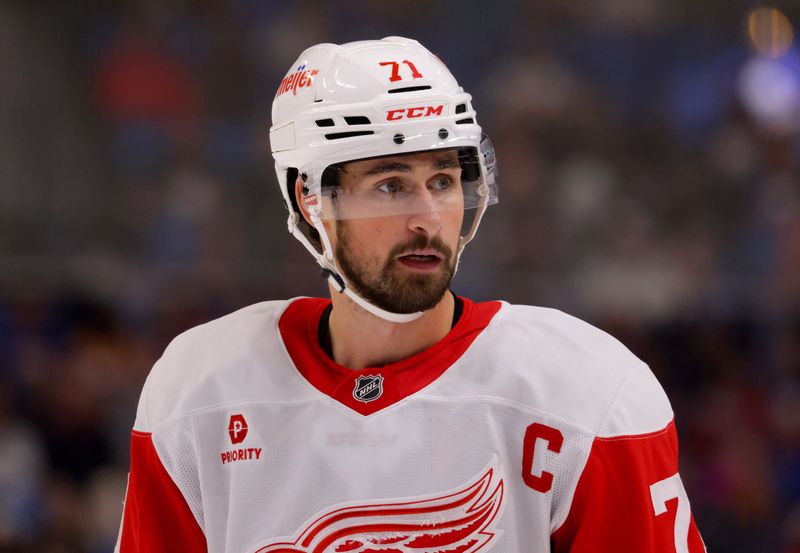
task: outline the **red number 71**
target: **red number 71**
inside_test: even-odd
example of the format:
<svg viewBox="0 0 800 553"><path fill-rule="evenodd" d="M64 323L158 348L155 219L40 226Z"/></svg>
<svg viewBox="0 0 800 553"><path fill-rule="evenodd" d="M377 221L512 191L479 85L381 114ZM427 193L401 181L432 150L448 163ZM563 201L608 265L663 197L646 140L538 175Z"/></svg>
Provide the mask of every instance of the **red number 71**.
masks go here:
<svg viewBox="0 0 800 553"><path fill-rule="evenodd" d="M399 71L400 63L393 61L387 61L385 62L379 62L380 66L391 66L391 72L390 81L395 82L403 79ZM423 78L423 76L417 69L411 61L407 60L401 60L403 64L407 65L411 72L412 79L416 79Z"/></svg>

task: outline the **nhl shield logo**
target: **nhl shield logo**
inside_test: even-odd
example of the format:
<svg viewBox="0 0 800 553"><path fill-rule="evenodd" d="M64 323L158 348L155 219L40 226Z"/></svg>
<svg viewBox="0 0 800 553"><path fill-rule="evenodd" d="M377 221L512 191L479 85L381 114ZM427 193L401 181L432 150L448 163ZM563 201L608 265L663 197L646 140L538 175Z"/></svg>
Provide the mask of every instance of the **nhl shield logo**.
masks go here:
<svg viewBox="0 0 800 553"><path fill-rule="evenodd" d="M383 376L379 375L375 376L364 375L357 378L353 392L353 396L356 400L367 403L377 399L383 394Z"/></svg>

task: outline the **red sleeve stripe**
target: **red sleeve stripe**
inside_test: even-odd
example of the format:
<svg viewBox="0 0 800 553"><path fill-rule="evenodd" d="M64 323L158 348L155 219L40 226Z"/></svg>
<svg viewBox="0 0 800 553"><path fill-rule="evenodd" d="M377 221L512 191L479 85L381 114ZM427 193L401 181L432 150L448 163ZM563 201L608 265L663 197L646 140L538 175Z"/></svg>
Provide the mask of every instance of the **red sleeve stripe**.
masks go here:
<svg viewBox="0 0 800 553"><path fill-rule="evenodd" d="M689 510L688 527L681 528L677 510L690 509L678 476L678 440L673 420L663 429L649 434L595 439L585 468L579 480L566 522L552 535L552 550L556 553L598 553L628 551L640 553L704 553L705 547ZM663 481L676 485L676 496L666 501L666 512L658 514L654 508L655 499L651 495L651 486Z"/></svg>
<svg viewBox="0 0 800 553"><path fill-rule="evenodd" d="M189 553L208 552L205 536L183 495L164 467L153 444L151 434L133 430L131 440L131 466L125 503L119 553L170 553L178 551Z"/></svg>

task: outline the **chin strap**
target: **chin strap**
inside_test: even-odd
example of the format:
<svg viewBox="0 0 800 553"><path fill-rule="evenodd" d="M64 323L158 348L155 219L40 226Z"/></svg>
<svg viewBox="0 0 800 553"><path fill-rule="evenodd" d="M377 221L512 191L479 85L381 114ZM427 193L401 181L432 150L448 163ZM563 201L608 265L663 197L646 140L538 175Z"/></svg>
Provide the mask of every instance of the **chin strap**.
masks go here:
<svg viewBox="0 0 800 553"><path fill-rule="evenodd" d="M322 276L328 279L331 284L340 292L348 296L351 300L362 308L374 315L390 322L401 323L410 322L419 318L425 313L421 311L409 314L400 314L384 310L372 304L354 292L346 284L345 280L340 275L329 269L322 269Z"/></svg>
<svg viewBox="0 0 800 553"><path fill-rule="evenodd" d="M379 308L354 292L338 267L332 253L333 249L324 226L318 216L312 214L311 219L314 227L318 232L322 241L324 254L316 252L317 261L322 268L322 272L339 292L344 294L360 307L375 316L393 323L407 323L418 319L425 313L421 311L407 314L395 313Z"/></svg>
<svg viewBox="0 0 800 553"><path fill-rule="evenodd" d="M368 312L382 319L395 323L407 323L419 319L425 313L422 311L406 314L400 314L384 310L367 301L354 292L350 287L345 287L341 292L348 296L352 301Z"/></svg>
<svg viewBox="0 0 800 553"><path fill-rule="evenodd" d="M406 323L419 319L425 312L421 311L407 314L396 313L381 309L355 293L349 285L339 269L332 254L332 249L329 238L323 224L317 215L311 214L312 224L319 234L323 245L323 253L318 252L298 227L299 213L290 213L288 220L288 228L290 233L301 242L312 255L322 269L322 274L339 292L344 294L360 307L375 316L387 321L395 323ZM457 270L463 250L475 235L484 213L488 206L484 204L478 207L469 232L464 236L460 237L455 263L455 270Z"/></svg>

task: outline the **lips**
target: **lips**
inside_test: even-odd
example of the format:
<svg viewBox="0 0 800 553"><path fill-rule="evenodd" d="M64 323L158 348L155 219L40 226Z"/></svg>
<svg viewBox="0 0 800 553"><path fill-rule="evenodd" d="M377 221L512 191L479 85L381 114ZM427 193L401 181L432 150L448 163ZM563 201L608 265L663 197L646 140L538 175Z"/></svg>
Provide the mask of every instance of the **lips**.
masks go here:
<svg viewBox="0 0 800 553"><path fill-rule="evenodd" d="M442 259L442 254L438 250L430 248L424 249L415 249L405 253L398 257L434 257L438 259Z"/></svg>
<svg viewBox="0 0 800 553"><path fill-rule="evenodd" d="M436 269L442 263L442 255L436 250L427 249L425 250L415 250L400 256L397 258L400 263L409 268L423 271Z"/></svg>

